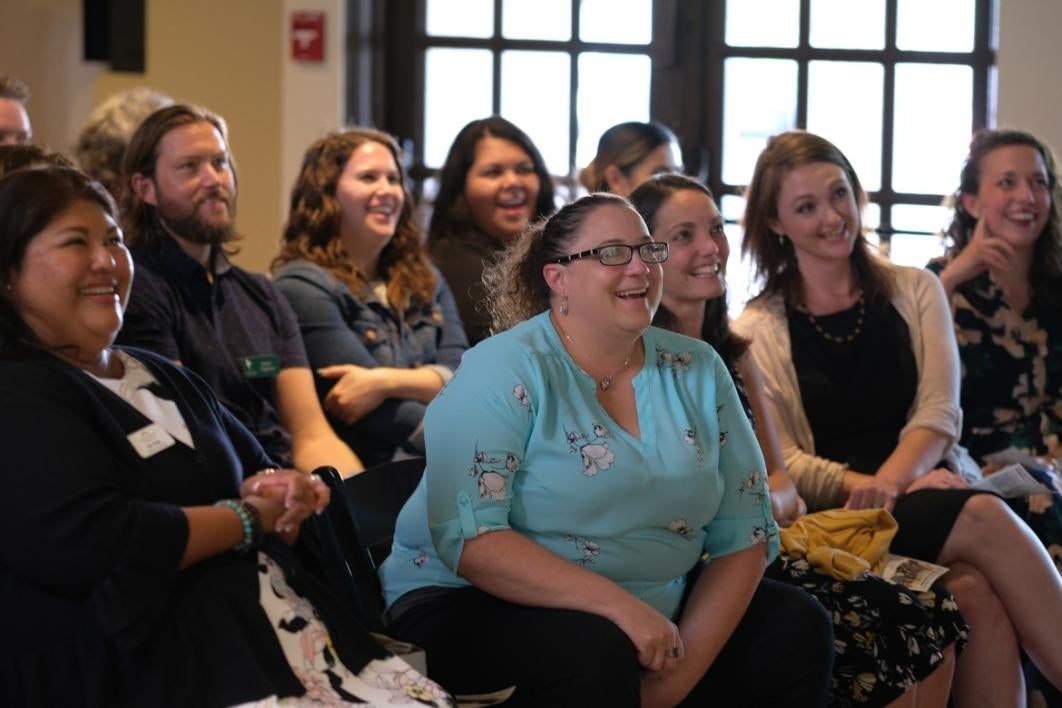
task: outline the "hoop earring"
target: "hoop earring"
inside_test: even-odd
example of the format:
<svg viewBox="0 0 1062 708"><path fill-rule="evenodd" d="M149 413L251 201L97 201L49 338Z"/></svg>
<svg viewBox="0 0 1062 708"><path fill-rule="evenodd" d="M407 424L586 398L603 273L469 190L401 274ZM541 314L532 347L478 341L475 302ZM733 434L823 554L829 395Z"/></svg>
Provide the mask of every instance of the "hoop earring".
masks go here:
<svg viewBox="0 0 1062 708"><path fill-rule="evenodd" d="M569 311L568 304L568 299L565 295L561 300L559 306L559 311L562 316L567 316Z"/></svg>

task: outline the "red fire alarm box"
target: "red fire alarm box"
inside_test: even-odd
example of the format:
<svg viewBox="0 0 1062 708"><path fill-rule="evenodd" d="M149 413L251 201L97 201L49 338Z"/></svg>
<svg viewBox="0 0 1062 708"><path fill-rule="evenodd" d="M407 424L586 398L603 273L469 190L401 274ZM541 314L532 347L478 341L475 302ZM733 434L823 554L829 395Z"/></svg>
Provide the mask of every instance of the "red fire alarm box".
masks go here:
<svg viewBox="0 0 1062 708"><path fill-rule="evenodd" d="M325 12L293 12L291 16L291 55L293 60L311 62L324 62L324 56Z"/></svg>

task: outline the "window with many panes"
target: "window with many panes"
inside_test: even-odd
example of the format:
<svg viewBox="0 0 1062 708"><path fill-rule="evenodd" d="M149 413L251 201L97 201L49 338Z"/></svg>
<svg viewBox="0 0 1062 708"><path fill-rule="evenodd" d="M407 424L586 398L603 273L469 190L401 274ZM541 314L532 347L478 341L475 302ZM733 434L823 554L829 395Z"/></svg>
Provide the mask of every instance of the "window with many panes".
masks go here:
<svg viewBox="0 0 1062 708"><path fill-rule="evenodd" d="M973 130L991 124L993 63L992 4L984 0L729 0L716 4L718 32L710 38L708 85L720 99L718 115L710 117L709 140L720 148L708 167L709 182L721 197L721 208L728 220L737 220L744 207L740 189L750 178L756 157L770 135L799 126L828 138L848 156L870 197L864 224L874 230L871 236L894 261L920 266L942 250L936 234L947 225L949 210L941 206L942 198L957 187L958 173ZM748 294L747 268L732 269L732 299L739 301Z"/></svg>
<svg viewBox="0 0 1062 708"><path fill-rule="evenodd" d="M422 118L416 129L413 151L418 174L427 174L440 167L456 134L468 121L499 113L530 134L550 170L563 183L572 173L572 165L585 164L594 154L598 135L617 120L648 120L650 116L650 83L653 0L421 0L423 12L414 40L422 71L423 90L414 109Z"/></svg>
<svg viewBox="0 0 1062 708"><path fill-rule="evenodd" d="M992 124L995 0L574 0L375 0L383 16L385 52L380 55L382 105L369 116L354 116L400 135L412 154L412 173L420 187L438 169L455 134L467 121L498 112L530 134L559 182L571 185L576 171L590 160L603 129L625 120L657 120L674 128L682 143L687 169L706 181L719 197L724 216L735 223L744 205L739 195L768 136L793 128L805 128L831 139L849 156L871 198L865 221L884 251L899 262L921 265L941 248L935 235L948 219L940 200L954 189L972 130ZM746 269L734 261L730 271L732 305L740 306L748 293ZM729 231L735 254L742 236L736 222Z"/></svg>

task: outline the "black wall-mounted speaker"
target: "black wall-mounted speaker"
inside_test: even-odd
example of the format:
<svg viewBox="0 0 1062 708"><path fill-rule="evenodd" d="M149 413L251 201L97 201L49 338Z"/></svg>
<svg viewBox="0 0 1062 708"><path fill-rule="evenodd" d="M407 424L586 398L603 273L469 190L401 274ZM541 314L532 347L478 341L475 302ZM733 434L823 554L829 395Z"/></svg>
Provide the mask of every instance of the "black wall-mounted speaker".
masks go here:
<svg viewBox="0 0 1062 708"><path fill-rule="evenodd" d="M107 61L113 71L142 73L145 69L145 0L82 0L83 12L83 31L84 59L90 61Z"/></svg>

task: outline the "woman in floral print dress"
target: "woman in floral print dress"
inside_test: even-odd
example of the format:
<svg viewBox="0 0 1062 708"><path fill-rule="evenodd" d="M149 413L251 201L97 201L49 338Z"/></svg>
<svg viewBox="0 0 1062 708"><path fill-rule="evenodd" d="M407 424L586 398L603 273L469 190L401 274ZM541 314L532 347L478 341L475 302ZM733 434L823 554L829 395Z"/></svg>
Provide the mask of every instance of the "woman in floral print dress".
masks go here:
<svg viewBox="0 0 1062 708"><path fill-rule="evenodd" d="M939 275L950 300L963 370L961 401L964 417L961 441L982 466L987 455L1012 447L1036 456L1062 457L1062 248L1062 192L1053 155L1043 143L1028 133L1013 131L985 131L975 136L953 200L954 216L946 235L950 241L948 253L927 266ZM1016 502L1017 509L1046 545L1057 566L1062 567L1062 502L1055 474L1042 477L1055 492Z"/></svg>

